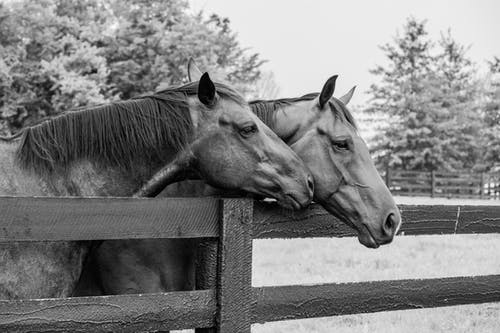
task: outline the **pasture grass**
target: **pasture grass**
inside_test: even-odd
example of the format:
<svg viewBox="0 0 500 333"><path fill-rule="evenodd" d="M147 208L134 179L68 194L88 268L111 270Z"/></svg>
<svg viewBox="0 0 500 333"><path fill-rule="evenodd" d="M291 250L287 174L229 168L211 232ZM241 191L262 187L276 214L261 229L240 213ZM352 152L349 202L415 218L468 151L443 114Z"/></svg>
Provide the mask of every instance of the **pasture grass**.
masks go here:
<svg viewBox="0 0 500 333"><path fill-rule="evenodd" d="M396 237L393 243L374 250L366 248L359 244L356 238L335 238L255 240L253 248L253 286L260 286L337 282L351 282L415 278L428 278L496 274L500 274L500 235L494 234L485 235L409 236Z"/></svg>
<svg viewBox="0 0 500 333"><path fill-rule="evenodd" d="M364 281L415 278L427 278L500 274L500 235L486 235L420 236L408 236L398 237L393 244L373 250L362 247L355 238L331 239L254 240L253 269L253 286L259 286ZM260 333L281 332L293 333L304 332L324 333L331 332L419 332L500 332L500 303L488 303L486 304L446 307L430 309L408 310L286 321L253 325L252 332Z"/></svg>

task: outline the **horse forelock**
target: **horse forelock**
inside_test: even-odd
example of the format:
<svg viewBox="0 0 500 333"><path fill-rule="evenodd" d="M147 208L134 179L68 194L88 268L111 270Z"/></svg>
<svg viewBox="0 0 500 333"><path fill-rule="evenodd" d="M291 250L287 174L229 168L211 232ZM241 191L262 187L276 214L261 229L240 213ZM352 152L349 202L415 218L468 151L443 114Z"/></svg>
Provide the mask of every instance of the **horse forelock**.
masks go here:
<svg viewBox="0 0 500 333"><path fill-rule="evenodd" d="M356 130L357 130L357 125L352 114L348 109L343 102L338 99L334 97L330 98L330 102L332 106L332 112L340 119L344 122L348 123L349 124Z"/></svg>
<svg viewBox="0 0 500 333"><path fill-rule="evenodd" d="M167 148L179 151L187 145L192 135L193 125L189 110L188 97L197 94L197 83L192 83L127 100L76 111L67 112L36 125L25 129L16 156L21 167L39 172L52 171L58 166L66 166L73 161L86 158L103 162L127 169L131 169L136 161L148 161L161 159L163 150ZM237 92L224 85L215 83L219 96L232 100L240 104L247 104Z"/></svg>

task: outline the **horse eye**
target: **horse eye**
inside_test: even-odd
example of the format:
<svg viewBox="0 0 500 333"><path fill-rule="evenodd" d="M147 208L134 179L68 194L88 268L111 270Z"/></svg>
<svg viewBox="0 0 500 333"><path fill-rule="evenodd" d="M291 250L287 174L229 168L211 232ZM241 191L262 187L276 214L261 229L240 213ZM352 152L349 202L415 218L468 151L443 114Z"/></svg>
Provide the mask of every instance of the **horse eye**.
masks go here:
<svg viewBox="0 0 500 333"><path fill-rule="evenodd" d="M333 146L338 150L343 151L349 150L349 145L347 141L348 140L339 140L337 141L332 141Z"/></svg>
<svg viewBox="0 0 500 333"><path fill-rule="evenodd" d="M240 129L240 135L242 135L244 137L249 137L253 135L253 134L257 132L257 127L254 123L253 125L246 126Z"/></svg>

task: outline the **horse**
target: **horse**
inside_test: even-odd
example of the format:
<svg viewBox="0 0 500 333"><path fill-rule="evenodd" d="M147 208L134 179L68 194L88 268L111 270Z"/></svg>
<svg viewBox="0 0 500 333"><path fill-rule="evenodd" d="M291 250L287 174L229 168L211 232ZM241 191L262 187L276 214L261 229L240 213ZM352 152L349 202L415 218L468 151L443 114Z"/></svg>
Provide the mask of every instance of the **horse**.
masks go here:
<svg viewBox="0 0 500 333"><path fill-rule="evenodd" d="M401 223L400 213L389 191L373 164L365 142L359 135L353 116L346 107L353 95L354 88L338 99L333 96L337 76L333 76L326 81L320 93L307 94L301 97L267 101L257 100L249 103L253 112L302 158L313 174L315 184L314 200L323 206L326 210L357 231L359 242L370 249L391 242ZM95 251L82 279L81 295L161 292L193 289L194 283L195 240L168 240L157 239L153 240L107 240ZM161 196L189 196L195 194L209 195L219 193L202 184L181 182L169 186ZM201 73L191 60L187 68L191 80L197 79Z"/></svg>
<svg viewBox="0 0 500 333"><path fill-rule="evenodd" d="M252 113L248 105L238 93L226 85L214 83L206 72L198 82L170 88L135 98L66 113L25 129L22 135L0 141L0 195L9 196L130 196L164 166L168 165L173 172L171 179L200 178L215 186L274 197L285 207L297 210L308 205L313 197L312 178L307 168L292 150L279 139L267 126ZM75 242L0 242L0 299L10 299L66 297L71 295L81 273L82 264L91 246L89 241Z"/></svg>

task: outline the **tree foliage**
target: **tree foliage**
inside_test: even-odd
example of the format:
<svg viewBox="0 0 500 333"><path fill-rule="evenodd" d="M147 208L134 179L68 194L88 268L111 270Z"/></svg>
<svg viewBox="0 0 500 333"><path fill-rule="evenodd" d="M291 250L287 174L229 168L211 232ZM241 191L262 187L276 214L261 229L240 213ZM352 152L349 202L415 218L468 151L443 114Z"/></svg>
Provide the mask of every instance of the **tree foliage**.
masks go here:
<svg viewBox="0 0 500 333"><path fill-rule="evenodd" d="M9 134L44 117L53 115L65 110L121 99L156 90L160 87L186 82L186 64L189 57L194 57L201 66L208 69L219 79L233 84L244 93L252 93L252 84L259 79L262 61L257 53L253 53L241 46L227 19L214 14L208 16L201 12L193 14L189 10L187 0L20 0L0 4L0 132Z"/></svg>
<svg viewBox="0 0 500 333"><path fill-rule="evenodd" d="M483 123L481 99L481 91L475 74L476 68L467 55L467 48L457 42L448 30L436 43L430 39L426 30L426 22L410 18L404 26L402 33L397 35L392 42L381 47L387 57L387 64L375 68L372 73L380 78L379 83L372 85L369 92L372 98L366 112L384 114L389 120L376 137L372 146L380 166L386 164L408 170L449 170L479 168L486 167L479 162L482 158L480 134Z"/></svg>
<svg viewBox="0 0 500 333"><path fill-rule="evenodd" d="M500 165L500 58L494 56L493 60L489 63L489 73L484 94L485 103L484 104L483 122L482 149L483 161L485 168L495 167L497 170Z"/></svg>

